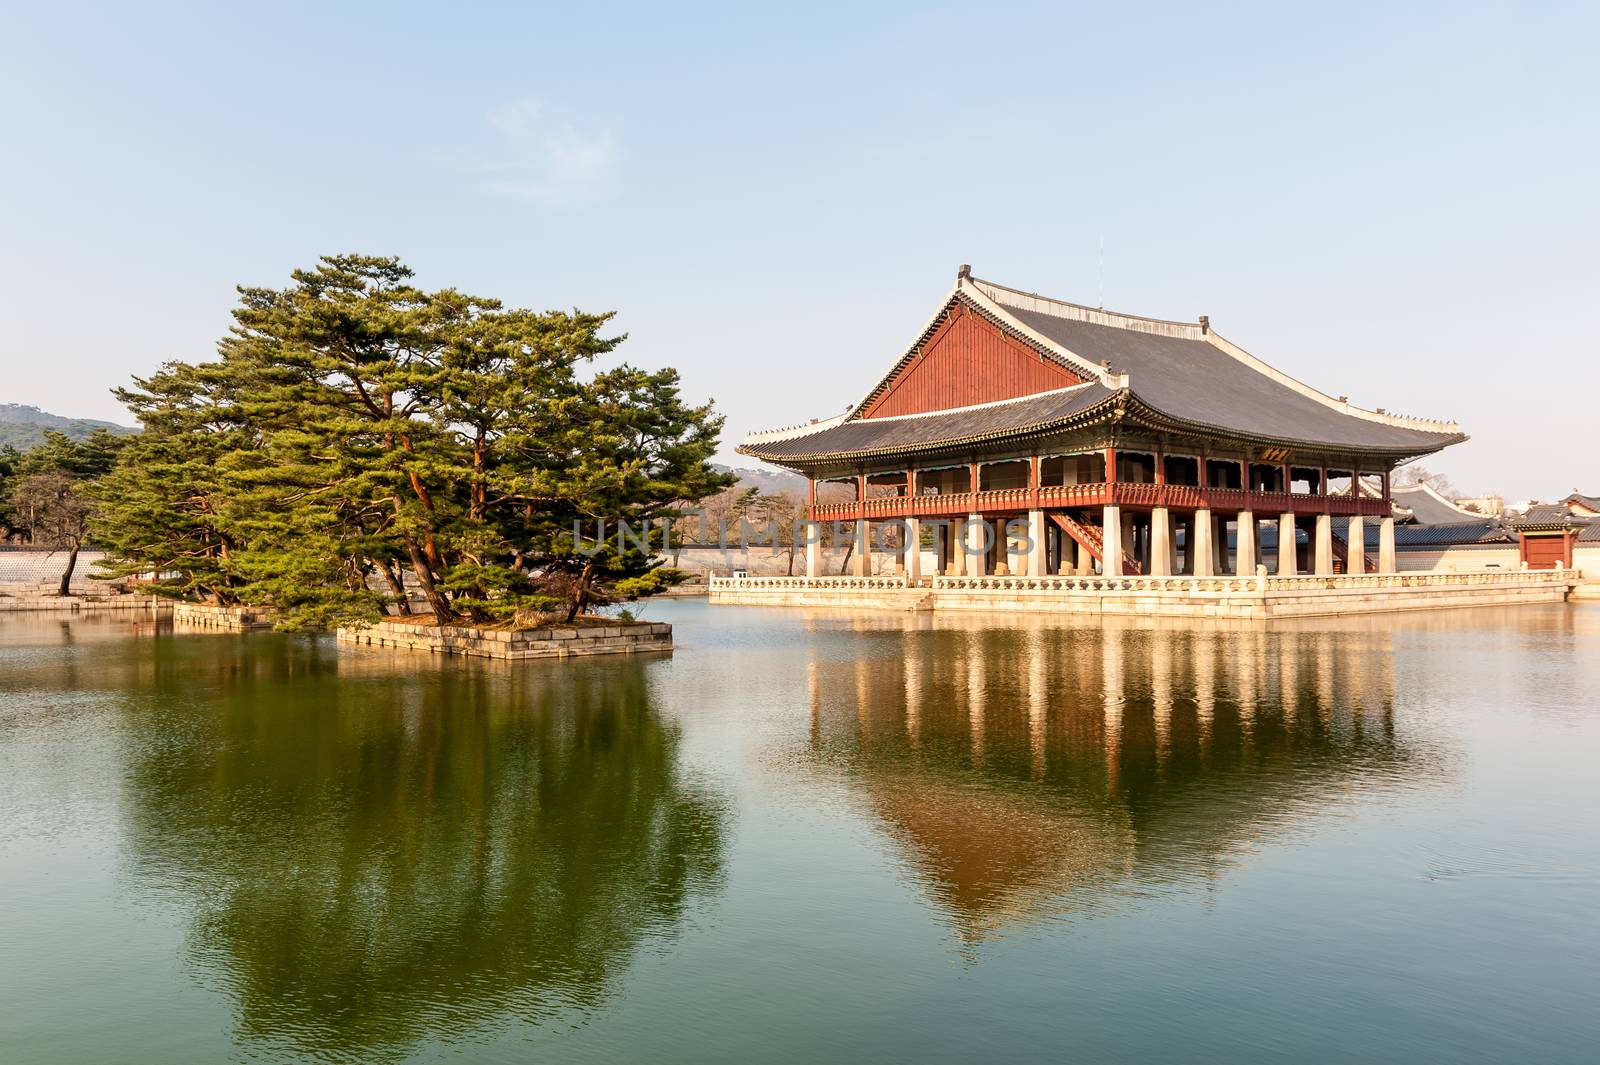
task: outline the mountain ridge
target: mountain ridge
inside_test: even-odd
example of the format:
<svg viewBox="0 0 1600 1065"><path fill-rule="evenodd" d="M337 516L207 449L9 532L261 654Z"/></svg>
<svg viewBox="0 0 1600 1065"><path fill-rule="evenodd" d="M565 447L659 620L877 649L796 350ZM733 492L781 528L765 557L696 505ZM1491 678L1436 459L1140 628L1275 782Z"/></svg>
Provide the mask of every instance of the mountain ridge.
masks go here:
<svg viewBox="0 0 1600 1065"><path fill-rule="evenodd" d="M0 403L0 448L8 445L23 451L42 442L47 429L60 432L75 440L84 439L98 429L105 429L118 434L135 434L137 429L102 420L70 417L53 414L31 405L14 403Z"/></svg>

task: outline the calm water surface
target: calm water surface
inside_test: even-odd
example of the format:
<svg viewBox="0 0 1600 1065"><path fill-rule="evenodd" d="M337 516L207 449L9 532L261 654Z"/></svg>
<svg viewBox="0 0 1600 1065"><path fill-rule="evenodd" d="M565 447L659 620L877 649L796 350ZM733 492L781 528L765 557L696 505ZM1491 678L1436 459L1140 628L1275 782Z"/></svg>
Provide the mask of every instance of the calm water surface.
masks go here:
<svg viewBox="0 0 1600 1065"><path fill-rule="evenodd" d="M1540 607L1258 628L1211 628L818 614L677 602L650 605L646 616L675 622L680 648L668 657L511 666L338 648L325 638L174 633L147 620L0 615L0 1062L432 1061L899 1062L1015 1061L1594 1062L1600 1054L1600 606Z"/></svg>

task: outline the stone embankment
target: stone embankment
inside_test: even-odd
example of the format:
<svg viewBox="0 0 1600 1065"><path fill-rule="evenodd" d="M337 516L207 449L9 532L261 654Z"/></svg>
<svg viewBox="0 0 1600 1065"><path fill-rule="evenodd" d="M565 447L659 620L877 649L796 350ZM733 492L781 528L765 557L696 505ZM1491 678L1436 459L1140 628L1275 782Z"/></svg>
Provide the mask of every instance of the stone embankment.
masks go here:
<svg viewBox="0 0 1600 1065"><path fill-rule="evenodd" d="M505 660L519 660L672 650L672 627L665 623L616 623L572 627L558 626L518 631L455 626L420 625L395 619L362 627L340 628L335 636L340 643Z"/></svg>
<svg viewBox="0 0 1600 1065"><path fill-rule="evenodd" d="M224 606L179 601L172 604L172 617L175 628L194 628L230 631L245 631L269 629L274 625L273 612L267 608L251 606Z"/></svg>

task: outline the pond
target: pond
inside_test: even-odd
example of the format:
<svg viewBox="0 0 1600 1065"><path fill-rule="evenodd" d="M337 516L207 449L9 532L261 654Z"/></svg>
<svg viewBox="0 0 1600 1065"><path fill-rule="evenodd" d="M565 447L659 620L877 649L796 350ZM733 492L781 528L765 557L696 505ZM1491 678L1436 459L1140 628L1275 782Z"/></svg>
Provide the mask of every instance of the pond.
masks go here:
<svg viewBox="0 0 1600 1065"><path fill-rule="evenodd" d="M1146 624L765 610L682 600L648 604L644 616L676 625L673 654L505 665L341 647L324 637L179 633L147 617L0 614L0 1062L428 1061L911 1062L1594 1061L1600 1003L1600 606L1557 606L1259 625Z"/></svg>

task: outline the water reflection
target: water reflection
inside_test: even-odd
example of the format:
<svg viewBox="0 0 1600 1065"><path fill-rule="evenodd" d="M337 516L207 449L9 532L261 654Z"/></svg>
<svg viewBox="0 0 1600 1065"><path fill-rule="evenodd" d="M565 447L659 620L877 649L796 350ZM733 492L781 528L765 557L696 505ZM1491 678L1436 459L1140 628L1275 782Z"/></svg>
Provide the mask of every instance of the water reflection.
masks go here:
<svg viewBox="0 0 1600 1065"><path fill-rule="evenodd" d="M576 1019L605 1000L641 944L673 933L695 896L714 887L720 874L726 811L718 796L688 780L679 765L679 737L653 707L642 662L610 662L541 672L334 651L325 644L268 637L171 641L129 663L155 698L129 720L128 833L140 886L191 906L189 953L209 986L226 986L236 998L241 1039L292 1057L360 1058L399 1056L412 1044L518 1022Z"/></svg>
<svg viewBox="0 0 1600 1065"><path fill-rule="evenodd" d="M1017 922L1096 909L1125 893L1186 880L1206 880L1265 834L1283 832L1352 791L1402 787L1440 777L1440 752L1396 738L1392 638L1381 625L1305 628L1102 625L1072 628L1040 621L999 630L957 619L883 619L851 625L849 654L836 642L815 639L807 672L812 720L808 754L813 767L842 776L896 842L905 862L966 943L978 942Z"/></svg>

